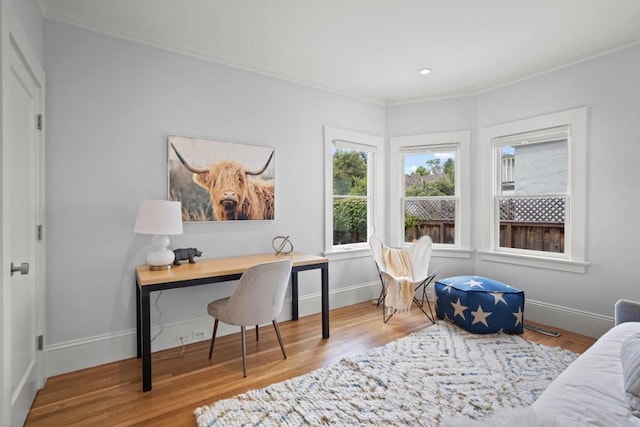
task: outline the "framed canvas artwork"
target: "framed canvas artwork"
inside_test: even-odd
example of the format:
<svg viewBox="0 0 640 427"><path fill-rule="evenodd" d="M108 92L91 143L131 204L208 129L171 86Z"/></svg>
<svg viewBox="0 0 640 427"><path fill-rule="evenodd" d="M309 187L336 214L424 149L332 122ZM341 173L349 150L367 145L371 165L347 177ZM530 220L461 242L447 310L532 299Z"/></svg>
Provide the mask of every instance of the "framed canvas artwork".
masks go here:
<svg viewBox="0 0 640 427"><path fill-rule="evenodd" d="M180 136L168 136L168 166L169 170L168 199L182 202L182 216L184 222L251 220L273 220L275 215L275 151L272 147L216 141L206 139Z"/></svg>

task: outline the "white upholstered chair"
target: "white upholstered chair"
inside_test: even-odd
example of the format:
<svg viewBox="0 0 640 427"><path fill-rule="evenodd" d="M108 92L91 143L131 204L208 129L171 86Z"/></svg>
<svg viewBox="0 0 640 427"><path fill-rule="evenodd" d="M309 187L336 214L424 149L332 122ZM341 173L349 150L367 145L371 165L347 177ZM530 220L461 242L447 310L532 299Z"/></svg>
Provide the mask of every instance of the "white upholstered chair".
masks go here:
<svg viewBox="0 0 640 427"><path fill-rule="evenodd" d="M284 299L292 268L292 261L287 259L255 265L246 270L241 277L237 287L230 297L213 301L208 304L207 311L215 320L209 355L210 360L213 352L217 329L219 321L232 325L241 326L242 355L243 359L243 374L246 378L246 347L245 332L246 326L256 325L256 341L258 338L257 331L260 324L272 322L284 357L287 358L276 318L281 314Z"/></svg>
<svg viewBox="0 0 640 427"><path fill-rule="evenodd" d="M383 319L385 323L390 319L397 310L396 307L387 307L387 298L390 291L390 285L395 290L400 288L400 281L405 280L411 283L412 294L412 302L435 324L435 319L427 293L427 288L434 280L440 269L430 272L429 267L432 251L432 239L426 235L421 237L417 242L405 248L392 248L385 245L375 234L369 240L371 252L379 272L382 288L377 304L383 304ZM390 251L400 251L404 251L403 258L409 261L402 278L387 261ZM418 298L414 295L419 291Z"/></svg>

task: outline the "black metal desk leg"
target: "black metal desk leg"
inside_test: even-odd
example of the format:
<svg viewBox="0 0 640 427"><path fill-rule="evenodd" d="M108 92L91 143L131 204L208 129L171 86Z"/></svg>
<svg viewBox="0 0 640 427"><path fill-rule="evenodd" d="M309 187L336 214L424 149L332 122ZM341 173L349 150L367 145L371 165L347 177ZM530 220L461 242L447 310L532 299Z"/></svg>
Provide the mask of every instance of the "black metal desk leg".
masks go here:
<svg viewBox="0 0 640 427"><path fill-rule="evenodd" d="M141 307L142 339L142 349L143 393L152 389L151 351L150 315L150 293L143 290L141 296Z"/></svg>
<svg viewBox="0 0 640 427"><path fill-rule="evenodd" d="M136 293L136 338L137 354L137 358L141 358L142 354L142 350L141 339L142 336L141 331L141 307L140 288L136 279L136 287L135 285Z"/></svg>
<svg viewBox="0 0 640 427"><path fill-rule="evenodd" d="M292 320L298 320L299 316L298 301L299 297L298 296L298 271L292 271L291 276L291 281L292 303Z"/></svg>
<svg viewBox="0 0 640 427"><path fill-rule="evenodd" d="M328 263L321 267L321 282L322 282L321 286L322 321L322 334L323 338L329 338L330 333L329 330L329 291L328 268Z"/></svg>

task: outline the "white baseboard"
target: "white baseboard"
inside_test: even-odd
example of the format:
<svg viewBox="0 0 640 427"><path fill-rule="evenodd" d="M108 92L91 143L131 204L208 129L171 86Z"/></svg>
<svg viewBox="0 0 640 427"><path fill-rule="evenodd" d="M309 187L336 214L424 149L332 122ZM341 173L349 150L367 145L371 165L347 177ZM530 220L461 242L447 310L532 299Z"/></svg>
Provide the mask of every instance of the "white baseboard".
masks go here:
<svg viewBox="0 0 640 427"><path fill-rule="evenodd" d="M615 325L613 317L604 316L584 311L533 300L525 299L525 321L530 320L554 327L574 332L594 338L598 338Z"/></svg>
<svg viewBox="0 0 640 427"><path fill-rule="evenodd" d="M131 330L74 340L46 346L45 355L47 377L53 376L125 359L136 357L136 330ZM177 336L189 336L186 344L210 339L213 327L213 319L208 316L200 317L162 325L162 331L152 343L152 352L181 346ZM377 298L380 288L379 282L373 282L330 291L329 297L331 309L352 305ZM299 298L299 317L321 312L321 294L319 293L304 295ZM221 323L220 322L217 335L220 336L237 333L239 328ZM283 321L291 319L291 299L286 302L282 313L278 320ZM150 336L154 337L160 330L160 326L153 326ZM321 325L318 324L318 334L321 335Z"/></svg>
<svg viewBox="0 0 640 427"><path fill-rule="evenodd" d="M47 346L45 350L46 354L47 377L87 368L125 359L136 357L136 330L131 330L91 337ZM613 326L613 318L533 300L526 300L525 321L530 320L597 338ZM163 330L152 343L152 351L181 347L177 337L187 335L191 338L185 344L211 339L213 321L209 316L205 316L162 325ZM330 307L334 309L378 298L380 289L379 281L330 291ZM321 312L321 294L317 293L302 296L299 300L299 316L302 317ZM239 328L221 323L218 332L218 337L238 332ZM291 320L291 301L287 300L279 321ZM152 330L152 338L161 328L156 325ZM193 336L194 331L204 332L202 336ZM322 327L318 324L318 335Z"/></svg>

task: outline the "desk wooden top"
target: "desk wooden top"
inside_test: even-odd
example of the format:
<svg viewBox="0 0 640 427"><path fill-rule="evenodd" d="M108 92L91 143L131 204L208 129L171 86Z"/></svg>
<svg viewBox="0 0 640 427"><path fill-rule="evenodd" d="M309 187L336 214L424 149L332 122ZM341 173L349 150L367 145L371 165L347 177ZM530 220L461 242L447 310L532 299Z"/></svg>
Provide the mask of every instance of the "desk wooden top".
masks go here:
<svg viewBox="0 0 640 427"><path fill-rule="evenodd" d="M174 265L172 269L159 271L150 271L149 266L147 265L136 267L136 273L137 283L141 286L220 276L243 273L248 268L257 264L285 259L292 259L294 267L327 263L329 259L319 256L295 252L286 255L282 254L278 256L274 253L211 259L196 260L195 264L184 263L179 266Z"/></svg>

